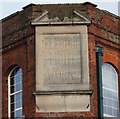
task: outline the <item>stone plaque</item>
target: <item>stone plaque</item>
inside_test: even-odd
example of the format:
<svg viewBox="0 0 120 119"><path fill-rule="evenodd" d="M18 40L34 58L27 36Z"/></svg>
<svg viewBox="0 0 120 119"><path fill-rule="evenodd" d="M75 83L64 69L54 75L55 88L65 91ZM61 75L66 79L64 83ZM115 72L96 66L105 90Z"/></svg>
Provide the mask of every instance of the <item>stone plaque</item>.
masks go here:
<svg viewBox="0 0 120 119"><path fill-rule="evenodd" d="M53 35L43 35L44 39L42 42L42 47L40 47L41 54L39 55L43 56L40 62L43 64L44 69L43 76L44 84L77 84L82 82L81 73L81 51L82 53L81 45L81 41L80 34L59 34L55 35L51 34Z"/></svg>
<svg viewBox="0 0 120 119"><path fill-rule="evenodd" d="M58 27L37 27L36 32L36 90L39 91L67 91L72 90L70 91L81 90L88 90L89 88L89 71L88 52L88 46L87 27L85 26L75 27L71 26L63 27L56 26Z"/></svg>

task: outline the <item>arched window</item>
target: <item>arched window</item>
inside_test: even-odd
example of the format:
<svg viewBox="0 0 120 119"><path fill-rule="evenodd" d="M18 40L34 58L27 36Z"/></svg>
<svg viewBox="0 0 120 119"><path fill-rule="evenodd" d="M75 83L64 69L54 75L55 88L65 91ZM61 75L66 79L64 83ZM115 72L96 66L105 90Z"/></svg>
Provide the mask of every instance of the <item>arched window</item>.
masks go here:
<svg viewBox="0 0 120 119"><path fill-rule="evenodd" d="M9 103L8 107L9 115L7 116L12 117L22 117L22 70L21 68L17 66L17 67L14 68L10 73L8 79L8 93L9 93L8 95Z"/></svg>
<svg viewBox="0 0 120 119"><path fill-rule="evenodd" d="M113 66L107 63L104 63L102 67L102 77L103 93L103 104L104 116L107 117L118 117L119 109L119 104L118 89L118 75L116 71L113 67Z"/></svg>

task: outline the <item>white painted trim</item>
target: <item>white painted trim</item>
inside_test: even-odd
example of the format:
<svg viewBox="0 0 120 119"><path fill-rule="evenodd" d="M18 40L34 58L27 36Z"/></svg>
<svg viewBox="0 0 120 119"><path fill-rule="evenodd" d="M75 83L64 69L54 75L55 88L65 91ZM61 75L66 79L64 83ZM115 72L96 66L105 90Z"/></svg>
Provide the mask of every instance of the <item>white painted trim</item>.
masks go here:
<svg viewBox="0 0 120 119"><path fill-rule="evenodd" d="M10 106L10 75L12 74L10 73L8 77L8 117L10 117L10 113L11 113L11 106ZM11 71L12 72L12 71Z"/></svg>
<svg viewBox="0 0 120 119"><path fill-rule="evenodd" d="M110 117L108 118L113 117L115 118L116 116L105 114L104 113L104 117Z"/></svg>
<svg viewBox="0 0 120 119"><path fill-rule="evenodd" d="M14 93L10 94L10 96L14 95L23 91L21 90L19 91L18 91Z"/></svg>

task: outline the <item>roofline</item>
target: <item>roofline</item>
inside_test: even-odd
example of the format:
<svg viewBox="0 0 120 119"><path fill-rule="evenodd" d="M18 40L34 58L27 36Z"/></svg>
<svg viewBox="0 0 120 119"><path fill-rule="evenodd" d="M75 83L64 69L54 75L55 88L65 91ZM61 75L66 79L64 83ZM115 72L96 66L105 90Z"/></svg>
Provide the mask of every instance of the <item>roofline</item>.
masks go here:
<svg viewBox="0 0 120 119"><path fill-rule="evenodd" d="M81 4L84 5L90 5L94 7L97 7L97 5L93 3L89 2L85 2Z"/></svg>
<svg viewBox="0 0 120 119"><path fill-rule="evenodd" d="M116 15L115 14L110 12L106 10L100 10L107 14L118 19L120 19L120 16Z"/></svg>
<svg viewBox="0 0 120 119"><path fill-rule="evenodd" d="M39 4L35 4L31 3L21 8L23 9L23 10L29 7L33 6L37 6Z"/></svg>
<svg viewBox="0 0 120 119"><path fill-rule="evenodd" d="M0 20L0 22L3 22L19 14L21 12L19 11L16 12Z"/></svg>
<svg viewBox="0 0 120 119"><path fill-rule="evenodd" d="M21 11L18 11L0 20L0 23L3 22L19 14ZM81 4L81 5L90 5L94 7L97 7L97 5L90 2L84 2L84 3L66 3L66 5L70 5L71 4L71 5L74 5L74 4ZM38 6L38 5L54 5L54 4L33 4L33 3L31 3L23 7L22 7L23 10L31 6ZM120 19L120 16L116 15L106 10L102 10L100 9L102 11L107 14L111 16L112 16L118 19ZM65 5L65 3L64 4L58 4L58 5ZM56 3L55 5L57 5ZM99 8L98 9L99 9Z"/></svg>

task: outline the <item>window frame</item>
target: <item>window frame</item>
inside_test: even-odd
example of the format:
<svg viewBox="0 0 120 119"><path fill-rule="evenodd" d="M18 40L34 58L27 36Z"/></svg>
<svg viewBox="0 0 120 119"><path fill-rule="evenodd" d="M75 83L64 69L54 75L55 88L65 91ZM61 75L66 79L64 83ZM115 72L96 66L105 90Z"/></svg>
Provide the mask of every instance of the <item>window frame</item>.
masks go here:
<svg viewBox="0 0 120 119"><path fill-rule="evenodd" d="M13 94L15 96L17 94L22 93L23 87L22 90L17 91L13 91L15 92L13 93L10 92L11 88L11 84L10 83L11 79L11 75L16 68L20 68L23 69L21 67L17 66L15 66L10 72L8 76L8 117L11 117L11 99L10 99ZM23 106L18 109L18 110L21 109L23 109ZM22 76L23 73L19 74ZM17 75L12 76L15 77ZM21 99L20 101L22 102ZM16 102L18 101L13 101ZM22 77L22 79L23 79L23 78ZM22 105L23 105L23 104L22 103Z"/></svg>
<svg viewBox="0 0 120 119"><path fill-rule="evenodd" d="M106 62L102 65L102 73L103 73L103 67L106 64L107 66L111 67L114 72L111 73L114 73L114 75L116 75L116 77L113 80L116 80L116 83L117 83L117 87L115 91L113 88L110 88L103 86L103 82L105 84L103 80L103 74L102 74L102 91L103 89L106 89L112 92L115 92L117 94L117 100L110 97L107 97L103 94L103 98L105 97L105 98L108 98L108 99L115 100L118 102L118 114L119 114L119 106L120 106L119 104L119 82L118 82L118 73L114 66L111 64L107 62ZM104 115L104 117L117 117L116 116L112 114L112 115L103 112ZM108 107L110 107L114 109L116 108L117 109L117 108L112 106L112 107L111 106L108 106ZM104 106L104 103L103 103L103 106ZM108 70L107 72L109 72ZM111 80L110 81L111 82ZM104 110L104 108L103 109ZM105 72L104 73L105 73ZM106 78L106 77L105 77ZM109 85L109 84L108 84ZM107 106L107 105L106 105Z"/></svg>

